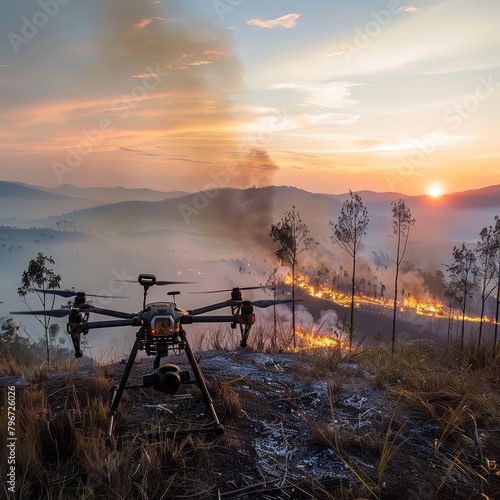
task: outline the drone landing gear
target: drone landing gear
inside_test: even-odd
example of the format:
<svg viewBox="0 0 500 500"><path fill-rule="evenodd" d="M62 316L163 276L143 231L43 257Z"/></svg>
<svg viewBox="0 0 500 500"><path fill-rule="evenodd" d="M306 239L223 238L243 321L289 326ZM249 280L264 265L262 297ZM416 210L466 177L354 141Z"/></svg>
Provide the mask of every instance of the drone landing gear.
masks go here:
<svg viewBox="0 0 500 500"><path fill-rule="evenodd" d="M111 392L111 401L108 416L108 427L106 437L106 445L111 448L116 444L113 435L118 406L125 390L151 387L167 394L175 394L181 384L197 383L204 400L207 409L212 419L211 425L204 427L183 430L167 431L160 433L145 435L148 441L158 440L164 437L172 438L178 436L193 434L212 433L219 435L224 434L224 427L220 422L206 384L204 377L197 360L182 329L179 333L180 340L168 339L161 350L157 351L153 366L154 370L152 374L144 376L144 383L140 385L126 385L137 355L138 351L144 349L149 355L151 347L149 341L145 339L142 329L138 332L119 384L112 387ZM174 348L184 350L189 361L195 380L191 381L188 371L182 371L175 365L169 364L160 366L160 360L167 355L169 350ZM157 344L154 348L158 348Z"/></svg>

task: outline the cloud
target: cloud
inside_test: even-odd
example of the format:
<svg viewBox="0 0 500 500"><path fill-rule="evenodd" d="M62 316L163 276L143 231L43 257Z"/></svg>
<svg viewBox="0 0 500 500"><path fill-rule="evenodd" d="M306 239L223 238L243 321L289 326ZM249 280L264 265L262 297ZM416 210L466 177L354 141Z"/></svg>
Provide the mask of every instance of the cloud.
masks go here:
<svg viewBox="0 0 500 500"><path fill-rule="evenodd" d="M270 85L270 89L290 89L301 93L305 95L303 103L320 107L338 109L342 109L350 106L355 103L351 98L351 93L349 88L355 85L347 82L330 82L326 84L318 84L307 82L298 82L293 81Z"/></svg>
<svg viewBox="0 0 500 500"><path fill-rule="evenodd" d="M123 151L135 153L140 155L149 156L161 156L157 153L154 153L142 150L134 149L126 147L121 146L119 149Z"/></svg>
<svg viewBox="0 0 500 500"><path fill-rule="evenodd" d="M295 13L291 13L275 19L269 20L264 20L258 17L253 18L247 21L247 24L257 26L261 28L269 29L276 28L282 28L289 29L295 27L297 23L297 19L302 15Z"/></svg>
<svg viewBox="0 0 500 500"><path fill-rule="evenodd" d="M212 164L215 162L208 161L194 160L186 157L182 157L185 155L176 155L168 157L169 160L177 161L181 161L190 163L201 164Z"/></svg>
<svg viewBox="0 0 500 500"><path fill-rule="evenodd" d="M400 8L403 10L403 11L412 13L417 11L420 10L416 7L409 5L411 6L404 6Z"/></svg>
<svg viewBox="0 0 500 500"><path fill-rule="evenodd" d="M173 22L173 19L160 17L161 16L156 16L148 18L144 18L137 22L133 23L130 32L133 33L137 33L141 31L151 24L151 23L155 21L164 22Z"/></svg>

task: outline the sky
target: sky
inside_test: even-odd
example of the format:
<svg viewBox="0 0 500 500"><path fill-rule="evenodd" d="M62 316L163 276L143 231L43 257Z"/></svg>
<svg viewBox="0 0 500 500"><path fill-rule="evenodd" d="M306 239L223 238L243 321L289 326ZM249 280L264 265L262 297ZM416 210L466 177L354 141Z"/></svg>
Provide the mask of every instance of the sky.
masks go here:
<svg viewBox="0 0 500 500"><path fill-rule="evenodd" d="M349 190L395 191L409 195L462 191L500 183L498 115L500 111L500 38L498 34L499 0L412 0L408 3L397 0L272 0L0 0L0 179L50 187L60 185L145 187L165 191L190 191L230 186L292 185L312 192L343 193Z"/></svg>

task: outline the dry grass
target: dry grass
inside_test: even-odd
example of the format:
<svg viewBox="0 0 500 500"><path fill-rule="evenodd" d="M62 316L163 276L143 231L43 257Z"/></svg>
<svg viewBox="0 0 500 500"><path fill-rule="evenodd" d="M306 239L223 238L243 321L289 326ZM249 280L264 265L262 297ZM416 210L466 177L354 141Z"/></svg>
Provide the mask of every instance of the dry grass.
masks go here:
<svg viewBox="0 0 500 500"><path fill-rule="evenodd" d="M235 382L229 381L222 381L216 385L215 399L215 403L222 422L232 422L240 419L243 416L240 398L234 388Z"/></svg>
<svg viewBox="0 0 500 500"><path fill-rule="evenodd" d="M149 498L171 498L171 494L182 484L181 490L203 499L208 492L205 480L211 444L195 436L172 440L164 438L154 443L146 443L138 437L113 452L106 447L103 432L106 426L108 407L108 382L99 375L84 386L73 384L47 394L47 387L16 388L16 434L23 437L17 441L16 454L16 498L54 499L59 498L108 499ZM1 474L5 475L6 454L6 442L2 437ZM4 411L0 423L3 429L7 427ZM2 498L11 498L3 485ZM57 409L50 407L48 400L52 400Z"/></svg>
<svg viewBox="0 0 500 500"><path fill-rule="evenodd" d="M26 372L26 368L22 366L12 357L6 358L0 358L0 376L21 376Z"/></svg>
<svg viewBox="0 0 500 500"><path fill-rule="evenodd" d="M335 484L328 486L310 477L310 490L315 492L313 498L391 498L391 494L408 497L403 485L389 493L384 489L385 483L398 484L398 480L413 481L415 498L495 498L500 487L500 356L490 351L479 352L473 346L466 349L466 363L458 363L455 349L437 350L430 345L401 347L394 358L387 349L379 348L348 355L336 349L327 349L314 355L296 354L297 362L291 371L296 378L327 381L331 413L328 422L306 418L310 431L307 445L330 449L350 474L351 480L335 478ZM113 452L105 447L103 436L108 410L110 366L97 367L93 376L79 377L77 372L65 371L55 378L49 374L50 367L41 366L34 376L36 386L16 389L17 432L20 437L16 452L17 498L63 498L99 499L124 498L207 498L215 495L214 480L210 476L213 447L226 445L232 460L239 456L238 441L232 446L226 435L218 444L193 436L173 440L164 438L154 443L146 443L137 436ZM363 430L354 426L339 426L335 401L348 389L351 377L370 378L371 384L392 402L383 420ZM210 384L216 408L222 420L236 426L243 416L237 385L251 385L251 381L214 379ZM416 415L439 426L435 439L428 442L426 460L412 456L412 449L407 447L412 436L405 421L408 415ZM5 477L6 441L2 436L0 455L0 473ZM365 458L379 466L367 470L355 457ZM128 415L121 404L119 421L127 424ZM261 340L268 348L269 331L262 330ZM1 412L0 424L2 429L7 428L5 412ZM418 470L418 480L409 476L409 470ZM13 373L18 369L14 362L6 372ZM54 379L58 380L59 386L53 388ZM290 393L286 397L292 399L297 395ZM214 338L219 344L224 337Z"/></svg>

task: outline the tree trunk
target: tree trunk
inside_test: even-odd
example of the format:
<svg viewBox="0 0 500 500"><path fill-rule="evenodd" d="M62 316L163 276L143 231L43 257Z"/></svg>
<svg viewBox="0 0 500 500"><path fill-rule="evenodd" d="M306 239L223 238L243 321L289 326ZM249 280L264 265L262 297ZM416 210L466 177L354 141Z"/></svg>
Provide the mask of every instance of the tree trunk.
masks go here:
<svg viewBox="0 0 500 500"><path fill-rule="evenodd" d="M462 363L463 351L464 342L465 328L465 306L462 310L463 314L462 315L461 336L460 349L460 364Z"/></svg>
<svg viewBox="0 0 500 500"><path fill-rule="evenodd" d="M353 257L353 264L352 277L351 300L350 320L349 333L349 347L351 350L354 331L353 325L355 297L355 281L356 259L356 255L354 252Z"/></svg>
<svg viewBox="0 0 500 500"><path fill-rule="evenodd" d="M292 301L293 299L292 306L292 324L293 340L293 344L294 350L296 347L296 337L295 316L295 301L294 303L295 295L295 264L292 264Z"/></svg>
<svg viewBox="0 0 500 500"><path fill-rule="evenodd" d="M494 332L494 347L496 351L497 344L498 324L499 319L500 301L500 275L498 278L497 292L496 301L495 323Z"/></svg>
<svg viewBox="0 0 500 500"><path fill-rule="evenodd" d="M393 356L395 351L396 329L397 302L398 284L399 264L397 260L396 265L395 284L394 307L393 311L392 334L392 345L391 349Z"/></svg>
<svg viewBox="0 0 500 500"><path fill-rule="evenodd" d="M478 351L479 349L481 344L483 325L484 320L485 302L485 298L483 293L482 299L482 303L481 310L479 327L478 338Z"/></svg>

